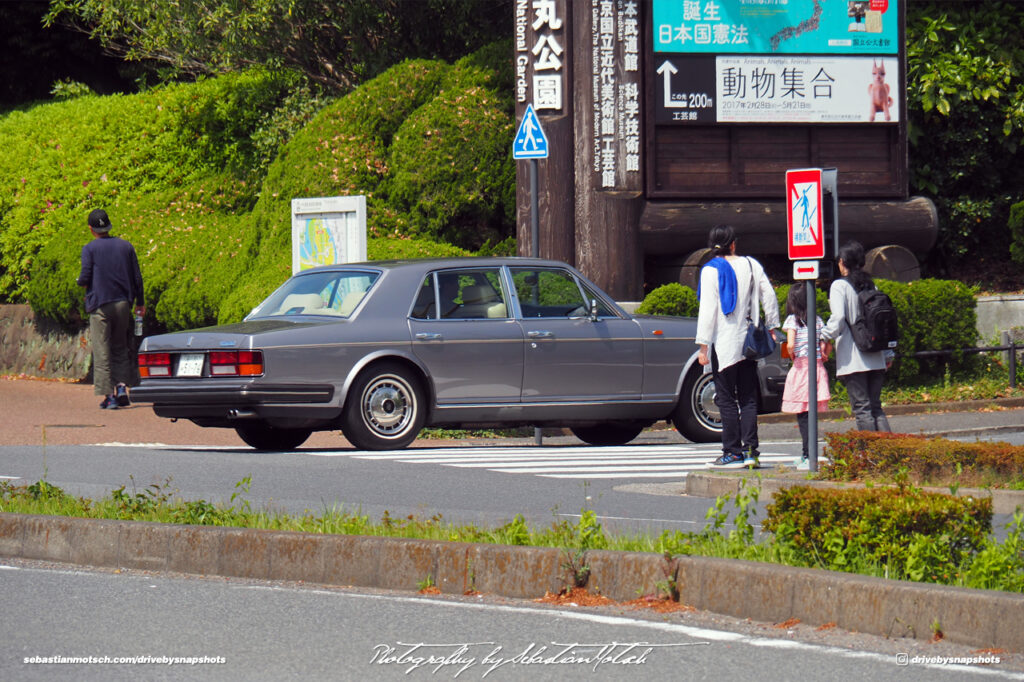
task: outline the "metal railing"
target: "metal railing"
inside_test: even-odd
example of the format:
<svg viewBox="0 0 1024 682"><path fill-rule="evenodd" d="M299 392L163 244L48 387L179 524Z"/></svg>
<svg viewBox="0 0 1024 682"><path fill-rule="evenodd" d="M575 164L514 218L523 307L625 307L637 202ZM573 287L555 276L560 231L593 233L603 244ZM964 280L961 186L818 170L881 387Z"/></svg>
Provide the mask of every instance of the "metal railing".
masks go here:
<svg viewBox="0 0 1024 682"><path fill-rule="evenodd" d="M989 352L1005 352L1009 351L1008 366L1009 380L1009 388L1016 388L1016 378L1017 354L1018 350L1024 350L1024 346L1019 346L1014 342L1011 341L1008 345L988 347L980 347L955 350L941 350L921 351L911 354L910 357L922 359L941 357L947 357L958 353L969 354L975 354Z"/></svg>

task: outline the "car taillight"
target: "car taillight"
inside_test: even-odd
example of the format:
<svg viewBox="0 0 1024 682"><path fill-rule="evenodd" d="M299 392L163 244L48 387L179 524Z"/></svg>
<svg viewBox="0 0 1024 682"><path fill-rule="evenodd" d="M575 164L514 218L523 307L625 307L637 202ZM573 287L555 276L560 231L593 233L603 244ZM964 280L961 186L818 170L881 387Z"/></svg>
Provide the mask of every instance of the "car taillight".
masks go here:
<svg viewBox="0 0 1024 682"><path fill-rule="evenodd" d="M138 360L139 374L141 378L154 377L165 377L170 376L171 366L171 358L169 353L139 353Z"/></svg>
<svg viewBox="0 0 1024 682"><path fill-rule="evenodd" d="M263 374L263 360L261 351L253 351L244 350L240 351L212 351L209 355L211 376L257 376Z"/></svg>

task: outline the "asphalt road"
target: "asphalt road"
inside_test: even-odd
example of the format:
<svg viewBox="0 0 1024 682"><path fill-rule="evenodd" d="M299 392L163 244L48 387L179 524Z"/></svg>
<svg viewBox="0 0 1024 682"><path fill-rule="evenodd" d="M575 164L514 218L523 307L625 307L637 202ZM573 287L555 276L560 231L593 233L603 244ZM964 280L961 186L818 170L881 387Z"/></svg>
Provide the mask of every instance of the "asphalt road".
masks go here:
<svg viewBox="0 0 1024 682"><path fill-rule="evenodd" d="M623 608L555 608L533 602L479 597L437 598L413 594L237 580L79 570L21 562L5 562L0 565L0 582L4 595L4 617L0 622L0 678L10 680L330 680L469 679L550 681L651 679L738 680L919 680L1024 679L1021 655L974 653L966 647L854 635L796 625L777 627L695 613L660 614ZM958 656L975 660L987 655L1002 659L997 667L940 663L938 658ZM57 662L61 657L92 657L93 662Z"/></svg>

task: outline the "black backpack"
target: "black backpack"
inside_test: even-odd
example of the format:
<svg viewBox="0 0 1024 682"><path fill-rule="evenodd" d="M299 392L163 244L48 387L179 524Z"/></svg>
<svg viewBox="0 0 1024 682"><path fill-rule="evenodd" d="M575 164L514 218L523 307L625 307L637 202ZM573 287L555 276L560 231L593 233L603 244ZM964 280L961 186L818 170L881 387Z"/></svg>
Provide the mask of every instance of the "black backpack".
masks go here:
<svg viewBox="0 0 1024 682"><path fill-rule="evenodd" d="M895 349L898 343L898 324L896 311L889 296L876 288L861 290L857 295L859 316L856 322L851 323L847 320L856 346L863 352L873 352Z"/></svg>

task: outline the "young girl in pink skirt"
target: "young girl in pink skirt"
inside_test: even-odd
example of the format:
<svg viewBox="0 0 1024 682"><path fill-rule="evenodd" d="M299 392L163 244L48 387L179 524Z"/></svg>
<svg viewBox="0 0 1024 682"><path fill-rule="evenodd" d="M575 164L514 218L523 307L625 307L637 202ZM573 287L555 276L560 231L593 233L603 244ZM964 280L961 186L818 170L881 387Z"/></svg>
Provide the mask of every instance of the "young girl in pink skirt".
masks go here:
<svg viewBox="0 0 1024 682"><path fill-rule="evenodd" d="M792 365L787 376L781 407L783 412L797 414L797 420L802 439L802 457L795 463L798 469L808 469L808 384L809 360L807 317L807 282L798 282L791 286L787 299L787 317L782 328L787 334L787 351L792 360ZM818 411L824 411L827 407L830 396L828 376L823 363L831 351L831 343L821 340L822 319L816 316L816 337L818 341L816 368Z"/></svg>

